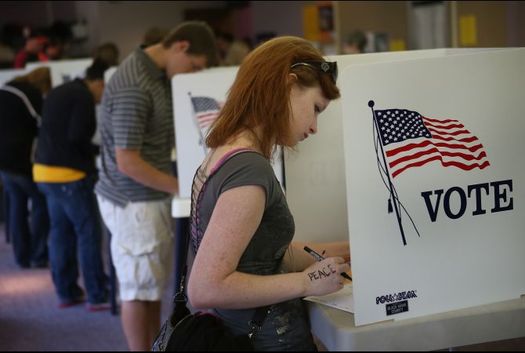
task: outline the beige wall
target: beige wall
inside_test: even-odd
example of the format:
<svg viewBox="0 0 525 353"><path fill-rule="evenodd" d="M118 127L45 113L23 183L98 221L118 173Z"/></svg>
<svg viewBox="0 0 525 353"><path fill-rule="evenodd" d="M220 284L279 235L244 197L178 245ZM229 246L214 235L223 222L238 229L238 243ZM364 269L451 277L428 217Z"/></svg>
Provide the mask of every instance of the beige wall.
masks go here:
<svg viewBox="0 0 525 353"><path fill-rule="evenodd" d="M503 47L507 46L507 1L457 1L457 11L458 15L457 22L458 28L460 28L459 22L462 16L467 16L472 15L476 17L477 37L477 42L476 47ZM459 47L462 47L461 41L458 40Z"/></svg>
<svg viewBox="0 0 525 353"><path fill-rule="evenodd" d="M109 41L115 42L119 46L121 60L131 53L141 43L144 33L152 26L172 28L182 21L184 17L184 10L188 8L207 8L224 6L222 1L138 1L76 1L77 7L77 15L79 19L84 18L88 21L88 30L90 34L88 47L92 49L94 45Z"/></svg>
<svg viewBox="0 0 525 353"><path fill-rule="evenodd" d="M303 7L312 2L306 1L252 1L251 3L253 22L253 34L255 35L261 32L274 32L278 35L288 35L303 36Z"/></svg>
<svg viewBox="0 0 525 353"><path fill-rule="evenodd" d="M448 5L454 4L457 11L456 25L458 29L458 43L461 48L460 35L459 31L460 27L459 22L461 17L470 15L476 17L476 27L477 43L473 47L494 47L525 46L525 2L521 1L447 1ZM391 40L403 40L408 43L409 28L408 21L408 10L410 5L410 1L336 1L336 23L339 33L339 46L347 34L354 30L359 29L367 31L387 32Z"/></svg>
<svg viewBox="0 0 525 353"><path fill-rule="evenodd" d="M388 33L390 40L403 40L407 43L408 30L407 25L408 21L407 14L407 1L337 1L337 8L336 21L339 32L339 45L349 33L355 30L382 32Z"/></svg>
<svg viewBox="0 0 525 353"><path fill-rule="evenodd" d="M525 47L525 1L509 1L507 8L507 29L508 27L507 40L508 46L515 46Z"/></svg>
<svg viewBox="0 0 525 353"><path fill-rule="evenodd" d="M15 20L39 26L48 25L55 20L64 20L68 21L86 19L89 33L88 41L80 43L86 53L101 42L114 41L119 47L122 59L138 46L145 31L152 26L171 28L184 19L184 11L188 9L220 8L226 6L225 1L73 1L69 2L43 1L5 1L0 3L0 25ZM460 16L469 15L475 16L477 21L477 47L512 46L525 46L525 1L502 1L451 1L446 4L455 4L458 25ZM403 40L408 45L409 28L408 17L409 1L333 1L337 46L347 34L356 29L388 33L390 40ZM234 32L241 36L252 36L259 32L270 31L280 35L288 34L303 36L303 10L306 5L325 3L327 1L252 1L250 7L236 12L236 17L232 17Z"/></svg>
<svg viewBox="0 0 525 353"><path fill-rule="evenodd" d="M521 1L457 1L458 23L458 27L461 16L466 16L470 15L475 16L477 27L477 35L478 43L474 46L481 47L500 47L525 46L525 2Z"/></svg>

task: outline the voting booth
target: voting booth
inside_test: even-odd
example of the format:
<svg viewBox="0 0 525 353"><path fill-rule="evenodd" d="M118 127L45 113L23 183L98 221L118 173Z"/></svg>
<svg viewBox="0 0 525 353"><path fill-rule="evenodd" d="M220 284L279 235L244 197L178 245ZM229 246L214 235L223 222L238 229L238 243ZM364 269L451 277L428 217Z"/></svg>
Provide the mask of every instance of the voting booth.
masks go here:
<svg viewBox="0 0 525 353"><path fill-rule="evenodd" d="M50 67L52 87L55 87L79 77L83 78L85 74L85 70L90 66L93 60L92 58L83 58L81 59L77 59L63 60L43 62L34 62L26 64L26 71L30 71L38 67L45 66Z"/></svg>
<svg viewBox="0 0 525 353"><path fill-rule="evenodd" d="M525 48L496 50L456 51L425 57L407 57L391 61L346 65L340 75L341 99L348 231L351 247L353 286L339 293L352 295L351 305L346 305L348 298L321 298L326 305L309 304L313 331L330 350L421 350L440 349L525 336L525 259L522 255L525 245L523 213L525 170L520 156L525 147L520 136L525 124L520 112L525 90L525 73L521 68L525 55ZM289 190L294 181L288 177Z"/></svg>
<svg viewBox="0 0 525 353"><path fill-rule="evenodd" d="M85 74L85 70L90 66L93 60L92 58L84 58L80 59L62 60L57 61L37 62L30 62L22 69L8 69L0 70L0 86L17 76L25 74L39 67L49 67L50 70L52 87L55 87L61 84L72 80L76 78L83 78Z"/></svg>
<svg viewBox="0 0 525 353"><path fill-rule="evenodd" d="M327 298L309 298L309 308L313 332L329 350L410 349L438 349L525 336L525 300L519 297L525 293L524 218L520 213L523 208L525 173L520 155L524 148L519 135L525 126L519 112L525 86L524 74L519 65L525 58L525 49L483 49L439 49L326 57L330 61L338 61L341 98L332 102L318 120L319 133L298 145L296 151L285 150L284 165L287 199L296 223L296 240L311 241L350 240L353 284ZM175 76L172 82L180 195L172 204L175 208L185 201L183 212L173 211L173 217L188 217L192 177L207 152L203 142L210 124L224 103L238 69L230 66Z"/></svg>
<svg viewBox="0 0 525 353"><path fill-rule="evenodd" d="M525 127L521 106L525 90L525 71L521 68L525 55L525 49L510 49L359 66L348 66L341 74L343 124L349 232L352 251L353 288L356 326L389 319L403 319L518 298L525 293L525 238L524 234L525 170L521 155L525 148L521 135Z"/></svg>
<svg viewBox="0 0 525 353"><path fill-rule="evenodd" d="M0 86L1 86L18 76L22 75L26 73L26 69L3 69L5 70L0 70Z"/></svg>

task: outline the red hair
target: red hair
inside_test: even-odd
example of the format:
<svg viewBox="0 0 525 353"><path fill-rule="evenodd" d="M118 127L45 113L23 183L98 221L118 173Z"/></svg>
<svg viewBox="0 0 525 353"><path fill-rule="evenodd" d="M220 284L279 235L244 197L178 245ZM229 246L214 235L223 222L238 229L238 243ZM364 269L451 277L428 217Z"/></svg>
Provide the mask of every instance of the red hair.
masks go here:
<svg viewBox="0 0 525 353"><path fill-rule="evenodd" d="M319 85L325 98L332 100L340 97L339 89L332 80L331 76L305 66L298 66L293 69L290 68L292 64L305 61L324 61L320 52L308 41L298 37L284 36L272 39L262 44L251 52L244 60L239 69L234 82L229 91L228 98L218 117L214 122L206 139L207 147L215 148L225 144L238 133L247 130L255 133L255 129L259 128L261 132L257 146L266 158L270 159L275 145L285 145L289 141L291 112L290 105L290 91L292 83L288 75L293 72L297 75L297 84L304 87L312 87Z"/></svg>

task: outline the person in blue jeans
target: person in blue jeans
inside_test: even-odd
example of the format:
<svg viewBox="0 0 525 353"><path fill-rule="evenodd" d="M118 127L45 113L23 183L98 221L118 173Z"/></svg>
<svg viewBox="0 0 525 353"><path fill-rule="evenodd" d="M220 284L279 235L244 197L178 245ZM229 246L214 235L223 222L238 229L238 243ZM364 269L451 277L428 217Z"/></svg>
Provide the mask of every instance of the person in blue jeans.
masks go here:
<svg viewBox="0 0 525 353"><path fill-rule="evenodd" d="M32 178L32 147L38 132L38 122L42 110L43 96L51 89L51 79L49 67L41 67L16 77L0 88L0 173L7 200L6 209L6 231L10 237L16 263L23 268L35 267L40 268L46 268L48 262L47 241L49 230L49 220L45 198L38 190Z"/></svg>
<svg viewBox="0 0 525 353"><path fill-rule="evenodd" d="M108 301L107 277L104 271L102 256L102 229L100 215L94 191L97 172L95 164L97 149L91 142L96 129L95 105L100 101L104 87L104 73L108 66L105 62L95 59L93 63L86 71L86 79L76 79L59 86L50 91L44 103L42 118L42 125L39 132L33 171L33 176L38 185L39 190L45 194L51 221L51 227L49 243L49 255L52 277L61 308L68 307L86 301L84 291L78 284L79 270L81 270L88 302L86 306L89 311L106 310L110 308Z"/></svg>
<svg viewBox="0 0 525 353"><path fill-rule="evenodd" d="M49 229L49 219L45 197L38 189L32 179L22 175L12 173L2 172L1 174L4 187L9 199L8 217L10 227L9 229L16 263L22 268L46 268L48 265L48 258L47 241ZM31 210L28 209L28 201L31 200Z"/></svg>
<svg viewBox="0 0 525 353"><path fill-rule="evenodd" d="M88 310L93 311L110 309L107 300L107 279L104 271L101 251L102 233L97 202L93 189L96 180L93 174L74 182L64 183L38 183L38 187L46 196L51 222L51 228L49 244L49 255L51 263L52 277L57 292L60 299L59 307L63 308L84 302L84 292L78 284L79 270L76 249L80 249L78 253L84 282L88 297Z"/></svg>

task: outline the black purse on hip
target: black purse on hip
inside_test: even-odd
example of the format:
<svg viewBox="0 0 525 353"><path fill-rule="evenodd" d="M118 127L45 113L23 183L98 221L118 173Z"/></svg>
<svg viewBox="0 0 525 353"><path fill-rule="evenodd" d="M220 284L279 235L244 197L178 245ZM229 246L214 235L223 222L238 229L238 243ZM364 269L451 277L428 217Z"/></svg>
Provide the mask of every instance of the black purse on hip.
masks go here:
<svg viewBox="0 0 525 353"><path fill-rule="evenodd" d="M207 312L199 312L191 313L187 306L187 297L185 293L185 280L187 269L186 261L187 251L180 256L178 269L182 269L178 290L174 298L172 312L170 316L163 324L152 346L152 351L254 351L252 340L257 332L261 328L270 307L266 306L257 308L249 324L250 330L247 335L234 335L219 317ZM188 249L188 234L184 240L185 249Z"/></svg>

